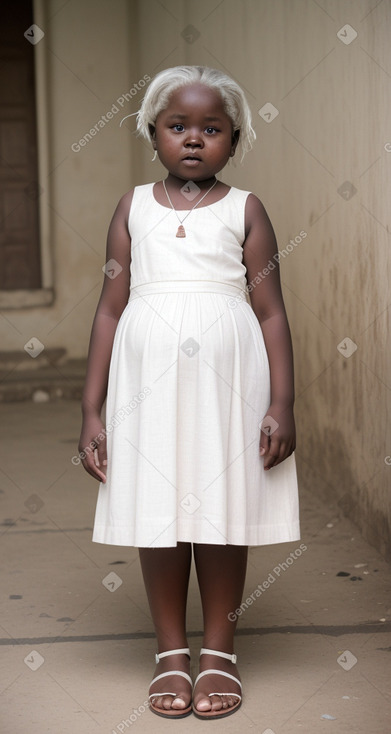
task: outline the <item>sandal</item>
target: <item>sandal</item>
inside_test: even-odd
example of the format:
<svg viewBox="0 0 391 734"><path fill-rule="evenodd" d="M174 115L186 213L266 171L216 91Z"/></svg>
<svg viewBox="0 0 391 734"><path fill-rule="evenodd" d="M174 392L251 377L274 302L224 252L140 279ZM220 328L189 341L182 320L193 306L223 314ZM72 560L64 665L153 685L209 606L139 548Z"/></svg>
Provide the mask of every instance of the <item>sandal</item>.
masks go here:
<svg viewBox="0 0 391 734"><path fill-rule="evenodd" d="M150 701L150 708L156 714L165 718L183 718L191 713L192 709L191 702L188 707L184 709L166 709L155 707ZM151 681L150 687L156 681L165 677L176 675L183 677L192 685L192 679L188 674L182 671L174 670L160 674ZM161 653L155 655L156 664L158 664L160 659L167 656L184 653L190 657L190 648L182 648ZM171 691L169 692L156 692L149 695L149 700L162 696L169 695L176 697L176 693Z"/></svg>
<svg viewBox="0 0 391 734"><path fill-rule="evenodd" d="M214 711L210 710L203 712L197 709L193 702L192 707L193 712L197 718L204 719L209 719L222 718L231 715L240 707L242 699L241 695L234 693L215 692L208 694L209 697L214 695L223 696L229 696L237 698L239 700L234 705L228 709ZM240 680L227 672L215 669L208 669L198 674L194 684L193 691L198 681L204 676L210 674L217 674L233 680L239 685L242 691L242 686ZM207 654L218 656L231 660L232 663L236 663L237 657L235 654L230 654L205 648L201 648L200 655Z"/></svg>

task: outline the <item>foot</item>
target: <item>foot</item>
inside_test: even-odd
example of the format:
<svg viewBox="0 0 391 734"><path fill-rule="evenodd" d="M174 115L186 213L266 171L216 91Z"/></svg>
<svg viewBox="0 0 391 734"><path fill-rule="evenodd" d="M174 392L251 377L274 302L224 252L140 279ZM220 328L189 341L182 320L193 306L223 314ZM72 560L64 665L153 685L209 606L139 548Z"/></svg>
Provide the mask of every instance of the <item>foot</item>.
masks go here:
<svg viewBox="0 0 391 734"><path fill-rule="evenodd" d="M150 686L149 694L158 693L164 691L176 691L176 696L170 695L151 697L150 701L155 707L160 708L164 711L172 709L177 710L185 709L190 705L192 692L192 688L189 682L181 676L173 674L157 681ZM188 654L180 653L182 654L173 655L162 658L157 665L155 671L153 678L163 673L173 670L180 670L190 675L190 660Z"/></svg>
<svg viewBox="0 0 391 734"><path fill-rule="evenodd" d="M215 674L210 674L202 677L195 687L193 697L193 702L195 709L201 712L226 710L233 707L238 701L238 697L232 694L241 695L241 690L239 686L236 682L229 678ZM229 660L214 655L204 654L200 658L200 672L209 669L218 669L230 674L241 680L236 665ZM223 691L233 695L217 696L219 695L209 696L208 694L215 691Z"/></svg>

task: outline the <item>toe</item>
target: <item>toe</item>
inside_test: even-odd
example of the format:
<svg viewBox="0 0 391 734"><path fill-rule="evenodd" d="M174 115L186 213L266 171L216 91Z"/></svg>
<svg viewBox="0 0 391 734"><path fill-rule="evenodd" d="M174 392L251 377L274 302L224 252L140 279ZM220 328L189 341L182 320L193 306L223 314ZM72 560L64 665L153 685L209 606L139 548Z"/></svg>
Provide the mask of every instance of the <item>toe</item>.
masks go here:
<svg viewBox="0 0 391 734"><path fill-rule="evenodd" d="M156 696L152 698L151 697L151 701L152 705L158 708L162 708L163 706L163 701L161 696Z"/></svg>
<svg viewBox="0 0 391 734"><path fill-rule="evenodd" d="M211 701L209 697L203 696L196 702L195 703L195 708L200 711L203 712L211 710Z"/></svg>
<svg viewBox="0 0 391 734"><path fill-rule="evenodd" d="M221 697L217 695L214 695L210 697L210 698L212 706L212 710L215 711L222 710L220 709L224 708L223 702Z"/></svg>
<svg viewBox="0 0 391 734"><path fill-rule="evenodd" d="M171 696L165 696L161 698L162 702L162 707L166 710L167 710L171 709L172 705L173 697Z"/></svg>
<svg viewBox="0 0 391 734"><path fill-rule="evenodd" d="M172 702L172 708L175 709L185 709L188 704L183 696L176 696Z"/></svg>

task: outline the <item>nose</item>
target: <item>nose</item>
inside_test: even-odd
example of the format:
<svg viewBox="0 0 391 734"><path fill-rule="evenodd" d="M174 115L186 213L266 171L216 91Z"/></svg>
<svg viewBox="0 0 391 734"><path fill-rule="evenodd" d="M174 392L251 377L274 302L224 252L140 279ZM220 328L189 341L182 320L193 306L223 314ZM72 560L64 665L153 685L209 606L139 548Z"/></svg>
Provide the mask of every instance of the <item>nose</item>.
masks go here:
<svg viewBox="0 0 391 734"><path fill-rule="evenodd" d="M201 136L198 131L193 129L194 130L190 130L186 139L185 146L188 148L198 148L203 147L203 141Z"/></svg>

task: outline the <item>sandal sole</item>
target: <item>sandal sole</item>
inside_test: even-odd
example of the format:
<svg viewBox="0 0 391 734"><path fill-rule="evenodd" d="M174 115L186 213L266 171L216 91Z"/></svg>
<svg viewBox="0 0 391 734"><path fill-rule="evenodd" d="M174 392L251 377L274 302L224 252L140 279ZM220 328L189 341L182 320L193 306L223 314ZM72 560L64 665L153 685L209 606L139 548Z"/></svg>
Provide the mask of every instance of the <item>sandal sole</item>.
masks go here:
<svg viewBox="0 0 391 734"><path fill-rule="evenodd" d="M223 711L219 710L214 713L210 711L202 712L198 710L193 706L192 709L194 715L199 719L211 719L224 718L233 714L240 708L242 702L241 700L238 704L233 707L231 707L228 711L224 710Z"/></svg>
<svg viewBox="0 0 391 734"><path fill-rule="evenodd" d="M164 711L163 709L159 709L155 708L151 703L150 705L150 710L157 715L163 718L170 718L168 719L176 718L180 719L186 717L192 713L192 709L191 705L187 708L183 710L171 710Z"/></svg>

